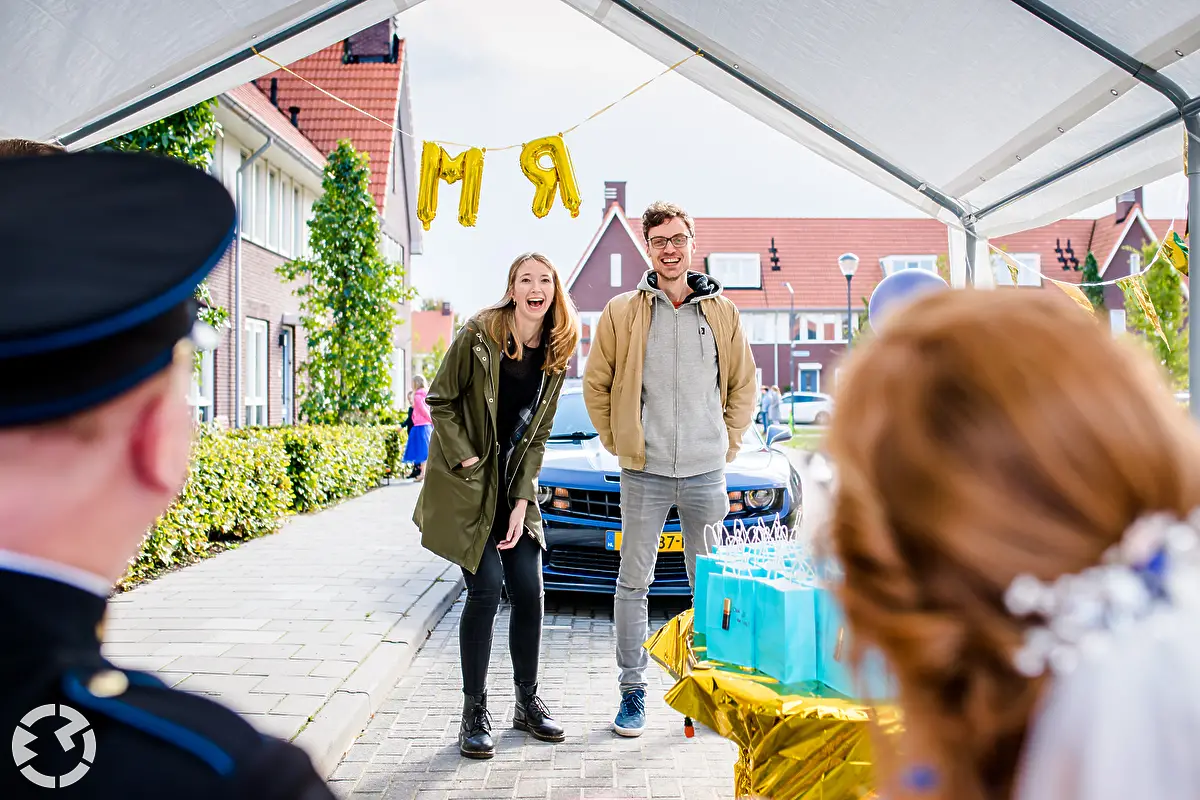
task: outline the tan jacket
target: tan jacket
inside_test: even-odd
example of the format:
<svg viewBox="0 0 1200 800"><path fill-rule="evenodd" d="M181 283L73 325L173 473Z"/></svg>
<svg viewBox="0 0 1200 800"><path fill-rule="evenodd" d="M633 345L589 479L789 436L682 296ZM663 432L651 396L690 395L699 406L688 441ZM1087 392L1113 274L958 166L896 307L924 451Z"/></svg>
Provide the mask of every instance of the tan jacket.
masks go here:
<svg viewBox="0 0 1200 800"><path fill-rule="evenodd" d="M618 296L608 303L592 333L591 347L586 363L583 386L586 407L604 448L617 456L621 468L639 471L645 469L645 438L642 422L642 393L645 350L651 322L653 297L645 291L636 290ZM720 295L699 301L717 343L718 379L728 438L727 464L736 457L743 436L751 423L756 400L756 368L752 352L741 325L739 312L733 302Z"/></svg>

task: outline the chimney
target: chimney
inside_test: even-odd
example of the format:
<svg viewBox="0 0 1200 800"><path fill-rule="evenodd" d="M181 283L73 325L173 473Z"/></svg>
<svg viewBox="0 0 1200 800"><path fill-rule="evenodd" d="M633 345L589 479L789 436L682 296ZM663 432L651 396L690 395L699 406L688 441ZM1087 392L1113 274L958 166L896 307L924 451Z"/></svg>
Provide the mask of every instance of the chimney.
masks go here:
<svg viewBox="0 0 1200 800"><path fill-rule="evenodd" d="M1116 203L1116 222L1120 223L1126 220L1135 205L1142 206L1143 200L1143 190L1141 186L1133 190L1125 192L1118 197Z"/></svg>
<svg viewBox="0 0 1200 800"><path fill-rule="evenodd" d="M269 99L270 103L278 108L278 83L277 78L272 77L270 82Z"/></svg>
<svg viewBox="0 0 1200 800"><path fill-rule="evenodd" d="M605 181L605 200L603 206L603 212L606 216L610 206L615 203L624 211L626 210L626 181Z"/></svg>
<svg viewBox="0 0 1200 800"><path fill-rule="evenodd" d="M441 307L441 312L442 316L451 316L451 303L444 301Z"/></svg>
<svg viewBox="0 0 1200 800"><path fill-rule="evenodd" d="M344 42L343 63L395 63L398 55L398 40L396 36L394 18L389 18L350 36Z"/></svg>
<svg viewBox="0 0 1200 800"><path fill-rule="evenodd" d="M298 116L301 110L299 106L290 106L289 109L291 125L298 128Z"/></svg>

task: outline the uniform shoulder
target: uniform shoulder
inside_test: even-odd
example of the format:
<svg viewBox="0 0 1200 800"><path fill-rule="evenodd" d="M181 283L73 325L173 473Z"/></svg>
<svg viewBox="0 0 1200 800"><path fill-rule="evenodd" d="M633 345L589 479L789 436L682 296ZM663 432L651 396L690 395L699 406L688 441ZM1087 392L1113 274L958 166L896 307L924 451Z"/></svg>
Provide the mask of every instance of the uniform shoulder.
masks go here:
<svg viewBox="0 0 1200 800"><path fill-rule="evenodd" d="M278 797L332 798L308 756L295 746L263 734L232 710L204 696L172 689L156 677L147 673L109 668L70 669L62 677L62 691L68 703L82 712L103 736L107 734L120 742L122 757L134 761L140 755L173 751L200 773L232 781L239 786L262 784L264 788L255 795L260 800ZM290 795L275 789L268 791L268 777L281 787L289 786Z"/></svg>

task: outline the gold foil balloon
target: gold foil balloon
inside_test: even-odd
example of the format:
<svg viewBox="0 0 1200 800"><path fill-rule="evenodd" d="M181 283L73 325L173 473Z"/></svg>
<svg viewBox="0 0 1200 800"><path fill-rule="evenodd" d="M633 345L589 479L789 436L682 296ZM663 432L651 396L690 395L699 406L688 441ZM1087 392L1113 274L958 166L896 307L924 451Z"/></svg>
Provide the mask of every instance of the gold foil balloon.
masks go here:
<svg viewBox="0 0 1200 800"><path fill-rule="evenodd" d="M441 146L431 142L424 142L422 153L417 205L417 215L427 232L437 212L439 183L443 180L450 185L462 179L463 184L460 195L458 218L461 225L468 227L474 226L477 220L484 162L484 152L478 148L470 148L452 159Z"/></svg>
<svg viewBox="0 0 1200 800"><path fill-rule="evenodd" d="M532 205L533 213L539 218L544 218L552 208L556 192L561 195L563 204L570 212L572 217L578 217L582 201L568 150L562 136L556 135L534 140L525 145L520 156L520 163L525 176L537 187ZM547 166L542 160L548 156L551 163Z"/></svg>

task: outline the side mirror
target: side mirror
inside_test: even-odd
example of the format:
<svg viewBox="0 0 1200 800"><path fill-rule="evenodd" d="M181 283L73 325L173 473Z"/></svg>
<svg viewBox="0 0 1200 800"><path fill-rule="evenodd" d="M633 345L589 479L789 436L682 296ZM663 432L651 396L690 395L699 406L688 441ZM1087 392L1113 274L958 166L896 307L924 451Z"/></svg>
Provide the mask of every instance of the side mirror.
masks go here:
<svg viewBox="0 0 1200 800"><path fill-rule="evenodd" d="M794 437L789 427L781 425L772 425L767 429L766 438L767 446L770 447L780 442L785 442L790 440Z"/></svg>

